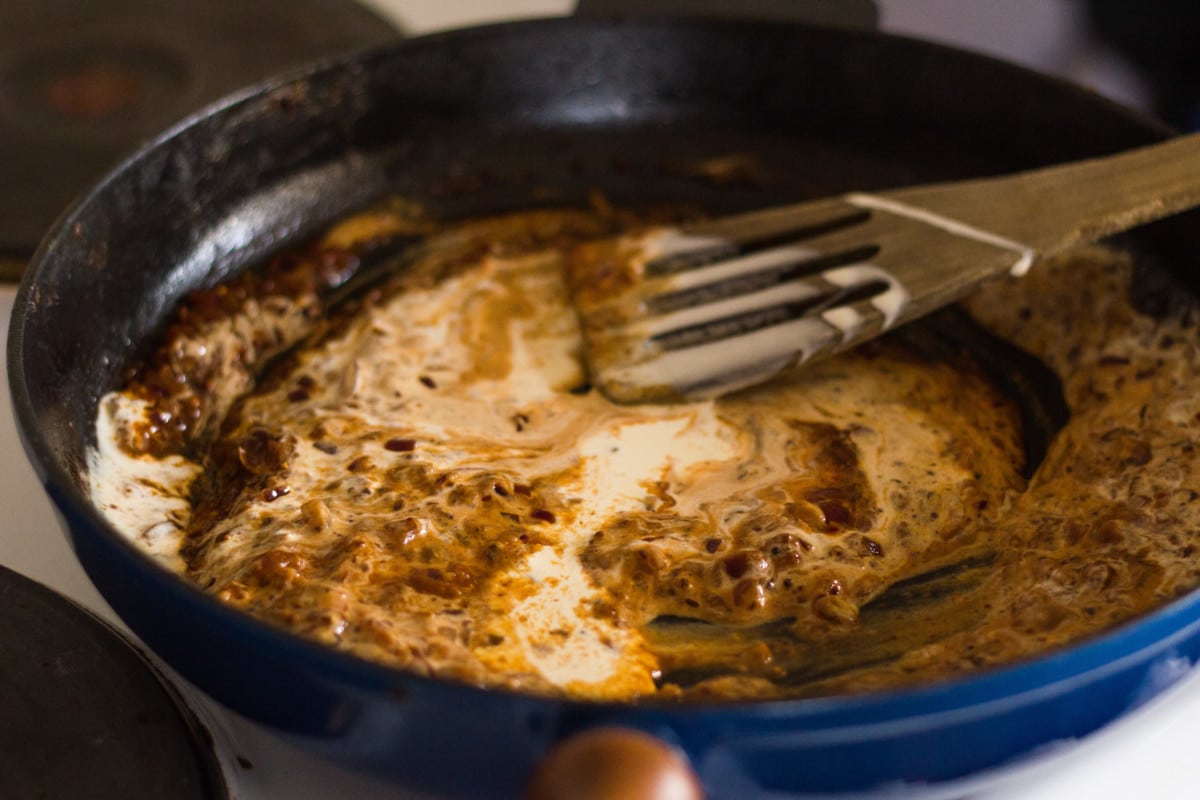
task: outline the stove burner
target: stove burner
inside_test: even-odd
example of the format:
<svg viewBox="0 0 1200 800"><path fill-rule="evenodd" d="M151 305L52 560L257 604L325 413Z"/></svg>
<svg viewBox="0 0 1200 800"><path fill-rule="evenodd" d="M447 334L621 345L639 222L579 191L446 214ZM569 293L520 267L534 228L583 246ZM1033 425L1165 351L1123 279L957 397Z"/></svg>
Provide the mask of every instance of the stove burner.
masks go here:
<svg viewBox="0 0 1200 800"><path fill-rule="evenodd" d="M137 147L188 114L234 90L284 70L321 57L394 40L399 35L389 24L352 0L206 0L111 0L102 4L80 0L44 0L4 8L0 40L0 280L13 280L45 231L73 197Z"/></svg>
<svg viewBox="0 0 1200 800"><path fill-rule="evenodd" d="M99 61L76 68L70 68L50 74L39 89L48 107L62 115L92 119L100 118L131 107L143 104L147 94L145 85L148 75L120 64Z"/></svg>
<svg viewBox="0 0 1200 800"><path fill-rule="evenodd" d="M58 594L0 566L0 726L0 797L161 798L165 800L215 800L228 796L210 738L147 663L116 631Z"/></svg>
<svg viewBox="0 0 1200 800"><path fill-rule="evenodd" d="M64 148L94 147L101 142L119 147L160 129L187 112L197 93L196 76L181 55L149 43L131 41L126 43L94 42L59 46L27 53L0 75L0 124L26 136L49 136L59 140Z"/></svg>

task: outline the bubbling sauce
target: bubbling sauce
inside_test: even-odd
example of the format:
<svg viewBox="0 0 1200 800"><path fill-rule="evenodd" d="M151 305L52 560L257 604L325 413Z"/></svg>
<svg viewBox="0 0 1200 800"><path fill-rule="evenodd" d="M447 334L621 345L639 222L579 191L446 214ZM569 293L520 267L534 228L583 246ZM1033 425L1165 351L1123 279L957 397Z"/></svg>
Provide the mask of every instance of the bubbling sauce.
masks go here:
<svg viewBox="0 0 1200 800"><path fill-rule="evenodd" d="M99 405L98 446L88 467L93 499L119 529L161 561L232 605L329 646L393 666L481 685L589 699L714 699L791 697L891 688L1005 664L1099 632L1180 595L1200 583L1196 440L1200 419L1200 382L1191 305L1145 315L1129 299L1136 269L1129 257L1103 249L1082 250L989 286L964 305L979 325L1041 359L1060 377L1071 418L1027 481L1020 410L975 357L928 344L939 324L918 325L768 384L711 402L633 407L612 405L586 383L579 330L564 284L564 260L573 247L631 224L611 211L532 212L437 228L397 204L346 220L315 242L184 303L156 351ZM328 308L329 293L394 237L425 234L399 273L351 301Z"/></svg>

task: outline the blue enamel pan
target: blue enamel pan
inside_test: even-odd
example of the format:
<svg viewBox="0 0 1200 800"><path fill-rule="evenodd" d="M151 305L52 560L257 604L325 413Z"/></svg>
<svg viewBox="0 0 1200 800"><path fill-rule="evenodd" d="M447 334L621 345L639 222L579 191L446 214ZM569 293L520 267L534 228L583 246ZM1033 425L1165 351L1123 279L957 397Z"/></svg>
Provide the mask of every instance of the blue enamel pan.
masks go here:
<svg viewBox="0 0 1200 800"><path fill-rule="evenodd" d="M84 568L116 612L165 662L217 700L329 759L389 776L400 786L456 797L519 796L555 746L605 726L648 735L674 752L712 798L952 795L977 787L1054 744L1076 741L1140 704L1187 671L1200 652L1200 594L1195 593L1101 636L1022 664L953 682L869 695L731 705L644 706L541 699L414 676L323 648L233 610L152 562L108 525L81 485L99 397L122 382L123 371L147 350L169 311L190 290L215 283L375 199L394 192L421 199L438 213L453 215L580 201L595 189L620 202L689 201L718 213L835 192L996 173L1119 150L1166 137L1171 131L1087 91L976 55L877 33L758 23L562 19L465 30L413 40L274 80L199 112L133 155L68 209L44 239L23 279L9 334L8 366L19 433ZM1139 231L1134 245L1167 266L1200 261L1194 218L1179 218ZM750 154L773 169L752 181L699 181L671 165L732 152Z"/></svg>

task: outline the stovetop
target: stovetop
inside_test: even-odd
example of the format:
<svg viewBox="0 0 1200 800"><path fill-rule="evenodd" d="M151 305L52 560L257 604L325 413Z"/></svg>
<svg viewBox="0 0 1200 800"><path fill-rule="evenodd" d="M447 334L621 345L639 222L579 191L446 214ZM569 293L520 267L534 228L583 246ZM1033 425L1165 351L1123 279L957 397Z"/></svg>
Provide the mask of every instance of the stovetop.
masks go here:
<svg viewBox="0 0 1200 800"><path fill-rule="evenodd" d="M1022 766L997 773L987 789L971 797L992 800L1087 797L1093 799L1139 797L1181 798L1193 796L1194 743L1200 740L1200 671L1194 670L1161 695L1134 712L1081 741L1057 746ZM247 800L282 797L317 800L326 797L397 798L396 789L374 778L350 772L305 754L267 730L216 705L176 676L170 676L192 711L212 734L215 750L232 797ZM52 509L22 451L14 428L8 391L0 391L0 531L0 563L50 587L121 628L120 622L95 590L73 556ZM391 18L410 34L463 24L570 12L571 0L492 0L470 4L429 0L370 0L367 4ZM972 29L955 2L907 2L879 2L883 28L893 19L898 29L950 39ZM1063 31L1061 2L1022 2L1028 28L1035 29L1040 15ZM0 330L7 331L16 287L0 285ZM1037 65L1037 52L1021 51L1014 55ZM921 5L930 16L923 21L914 9ZM1087 75L1114 74L1104 68ZM992 48L1005 55L1004 45Z"/></svg>

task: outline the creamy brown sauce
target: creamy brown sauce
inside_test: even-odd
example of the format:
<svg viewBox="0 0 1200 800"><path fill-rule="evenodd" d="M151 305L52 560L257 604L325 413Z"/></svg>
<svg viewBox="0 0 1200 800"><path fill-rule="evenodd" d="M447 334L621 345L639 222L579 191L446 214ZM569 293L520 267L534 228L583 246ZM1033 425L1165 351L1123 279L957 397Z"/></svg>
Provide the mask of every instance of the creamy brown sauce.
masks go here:
<svg viewBox="0 0 1200 800"><path fill-rule="evenodd" d="M439 233L410 269L331 318L322 299L373 241L425 227L386 208L343 223L323 239L225 287L195 295L126 390L103 401L101 448L90 467L94 498L120 529L223 600L318 641L384 663L483 685L590 698L720 698L796 696L894 687L1005 663L1096 633L1185 592L1200 582L1195 429L1200 418L1200 377L1190 308L1157 319L1137 313L1127 299L1134 268L1126 257L1099 249L1078 252L987 288L965 306L982 325L1043 360L1061 377L1072 417L1031 479L1025 481L1020 415L984 369L904 332L766 385L719 401L633 408L611 404L585 384L579 332L562 279L564 252L625 223L605 213L546 212L472 223ZM259 368L301 339L304 343L259 379Z"/></svg>

